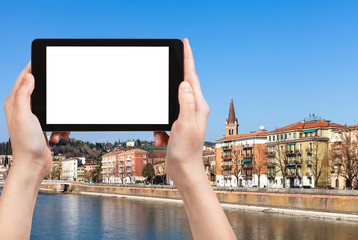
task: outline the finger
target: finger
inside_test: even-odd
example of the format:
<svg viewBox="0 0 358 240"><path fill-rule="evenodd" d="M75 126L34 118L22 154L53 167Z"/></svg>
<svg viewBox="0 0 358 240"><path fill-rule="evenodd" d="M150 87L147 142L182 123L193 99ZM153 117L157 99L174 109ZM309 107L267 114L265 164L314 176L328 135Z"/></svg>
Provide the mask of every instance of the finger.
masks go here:
<svg viewBox="0 0 358 240"><path fill-rule="evenodd" d="M14 103L13 105L20 114L25 113L31 112L31 95L33 91L34 87L34 78L32 74L29 73L23 77L19 83L19 85L16 90L14 94Z"/></svg>
<svg viewBox="0 0 358 240"><path fill-rule="evenodd" d="M180 108L179 119L183 119L185 121L190 121L194 119L195 119L195 100L193 92L191 85L188 82L184 81L180 84L179 89L179 102Z"/></svg>
<svg viewBox="0 0 358 240"><path fill-rule="evenodd" d="M52 132L50 139L55 143L58 143L60 141L61 137L61 132Z"/></svg>
<svg viewBox="0 0 358 240"><path fill-rule="evenodd" d="M17 79L13 88L7 98L5 99L4 103L4 107L7 120L9 121L12 115L12 114L14 107L14 103L15 93L19 87L21 82L23 82L23 81L27 74L29 74L31 71L31 65L29 62L28 64L19 75Z"/></svg>
<svg viewBox="0 0 358 240"><path fill-rule="evenodd" d="M206 111L205 106L206 103L201 90L200 83L195 71L195 65L193 56L189 41L186 37L184 40L183 38L184 48L184 80L189 82L191 85L193 89L194 94L196 103L196 111L201 113Z"/></svg>
<svg viewBox="0 0 358 240"><path fill-rule="evenodd" d="M58 143L60 140L62 138L66 140L68 140L70 135L70 132L53 132L51 135L51 140L56 143Z"/></svg>
<svg viewBox="0 0 358 240"><path fill-rule="evenodd" d="M15 82L14 86L11 92L10 91L10 95L13 95L17 90L20 87L22 80L26 75L31 73L31 60L19 75Z"/></svg>
<svg viewBox="0 0 358 240"><path fill-rule="evenodd" d="M66 140L69 140L70 132L62 132L62 138Z"/></svg>
<svg viewBox="0 0 358 240"><path fill-rule="evenodd" d="M155 145L156 147L160 147L164 145L164 144L167 145L168 143L169 137L167 133L165 132L154 132L155 141Z"/></svg>

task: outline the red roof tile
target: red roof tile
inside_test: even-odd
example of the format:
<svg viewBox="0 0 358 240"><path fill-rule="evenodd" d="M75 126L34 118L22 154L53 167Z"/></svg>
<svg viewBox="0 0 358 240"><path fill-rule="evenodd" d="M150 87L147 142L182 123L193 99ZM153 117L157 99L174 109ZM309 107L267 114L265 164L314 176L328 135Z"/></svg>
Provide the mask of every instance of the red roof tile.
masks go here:
<svg viewBox="0 0 358 240"><path fill-rule="evenodd" d="M229 136L218 140L216 141L221 141L235 139L250 137L259 136L265 136L267 132L266 130L258 130L258 131L250 133L247 133L235 135Z"/></svg>
<svg viewBox="0 0 358 240"><path fill-rule="evenodd" d="M267 133L271 133L278 132L287 131L299 129L308 129L312 128L329 127L342 127L344 126L336 123L330 122L329 122L324 119L320 119L320 120L313 122L303 123L305 122L299 122L283 127L279 128L269 132Z"/></svg>

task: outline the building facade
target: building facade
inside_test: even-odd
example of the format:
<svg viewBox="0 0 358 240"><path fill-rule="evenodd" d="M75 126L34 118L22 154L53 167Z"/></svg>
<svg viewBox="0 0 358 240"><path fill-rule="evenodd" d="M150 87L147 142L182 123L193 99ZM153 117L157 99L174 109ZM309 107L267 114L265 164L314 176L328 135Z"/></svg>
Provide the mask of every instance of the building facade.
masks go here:
<svg viewBox="0 0 358 240"><path fill-rule="evenodd" d="M72 181L76 181L78 178L78 167L83 165L85 160L86 159L82 157L80 158L74 158L66 159L62 160L62 179Z"/></svg>
<svg viewBox="0 0 358 240"><path fill-rule="evenodd" d="M266 130L261 129L255 132L235 135L223 138L216 141L216 186L241 187L267 187L267 160L266 153L267 149L266 144Z"/></svg>
<svg viewBox="0 0 358 240"><path fill-rule="evenodd" d="M331 140L333 136L333 130L343 126L314 116L301 121L272 131L267 133L267 146L268 150L267 154L268 160L268 187L275 188L286 188L290 187L295 188L303 187L303 188L326 187L330 185L330 171L329 157L331 146Z"/></svg>
<svg viewBox="0 0 358 240"><path fill-rule="evenodd" d="M149 153L141 149L133 149L128 151L119 151L111 152L103 156L102 157L102 181L108 183L123 183L121 184L129 183L133 183L137 180L143 181L145 179L142 175L142 171L144 166L148 161L148 157Z"/></svg>
<svg viewBox="0 0 358 240"><path fill-rule="evenodd" d="M266 142L266 130L263 128L254 132L242 134L238 134L238 121L236 117L232 97L231 99L228 118L226 119L225 126L225 137L216 141L215 145L216 167L215 165L216 173L216 185L218 186L239 187L237 186L254 187L252 186L265 187L267 184L267 161L266 152L267 148L265 144Z"/></svg>
<svg viewBox="0 0 358 240"><path fill-rule="evenodd" d="M332 143L332 157L333 167L331 177L331 187L338 189L343 189L358 188L358 123L357 125L347 126L333 130L334 135L331 141Z"/></svg>

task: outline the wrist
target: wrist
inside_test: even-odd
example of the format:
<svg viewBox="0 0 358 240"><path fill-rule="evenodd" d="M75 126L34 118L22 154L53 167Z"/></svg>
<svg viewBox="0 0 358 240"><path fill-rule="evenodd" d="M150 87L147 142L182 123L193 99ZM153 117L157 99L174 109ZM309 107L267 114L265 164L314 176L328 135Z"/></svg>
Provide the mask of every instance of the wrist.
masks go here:
<svg viewBox="0 0 358 240"><path fill-rule="evenodd" d="M200 186L205 185L209 183L209 181L206 173L204 167L201 162L197 165L191 164L187 166L177 166L174 172L170 175L169 173L169 177L173 179L175 184L179 191L196 188L198 186Z"/></svg>
<svg viewBox="0 0 358 240"><path fill-rule="evenodd" d="M47 171L46 167L41 164L39 164L35 161L23 162L17 162L15 156L14 159L13 163L10 168L9 177L11 176L17 180L26 182L28 184L33 183L40 184L45 176L47 175Z"/></svg>

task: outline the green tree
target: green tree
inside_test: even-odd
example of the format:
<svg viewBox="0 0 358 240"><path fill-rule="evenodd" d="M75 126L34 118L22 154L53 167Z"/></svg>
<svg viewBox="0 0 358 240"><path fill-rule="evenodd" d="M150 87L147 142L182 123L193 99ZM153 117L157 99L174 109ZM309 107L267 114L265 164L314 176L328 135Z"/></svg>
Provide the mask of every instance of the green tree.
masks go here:
<svg viewBox="0 0 358 240"><path fill-rule="evenodd" d="M154 168L152 164L151 163L147 163L143 168L142 172L142 176L145 177L147 182L151 182L151 184L155 175Z"/></svg>

